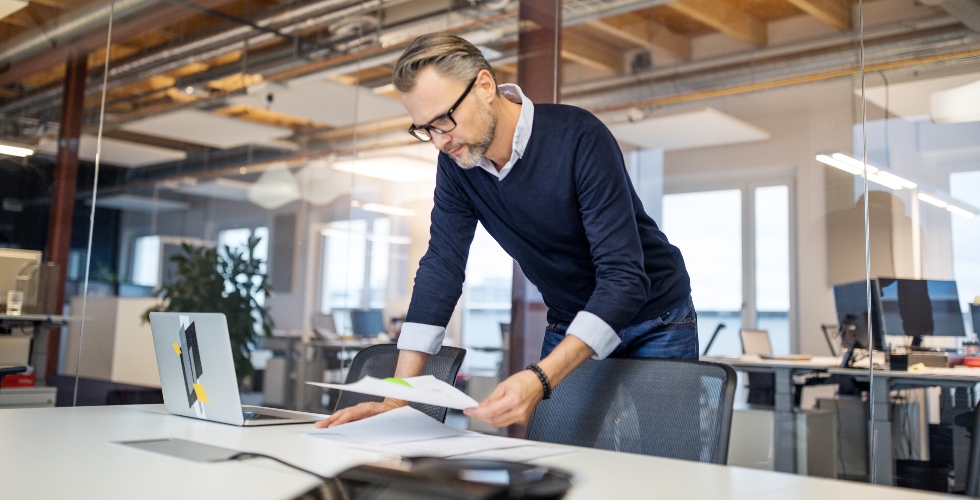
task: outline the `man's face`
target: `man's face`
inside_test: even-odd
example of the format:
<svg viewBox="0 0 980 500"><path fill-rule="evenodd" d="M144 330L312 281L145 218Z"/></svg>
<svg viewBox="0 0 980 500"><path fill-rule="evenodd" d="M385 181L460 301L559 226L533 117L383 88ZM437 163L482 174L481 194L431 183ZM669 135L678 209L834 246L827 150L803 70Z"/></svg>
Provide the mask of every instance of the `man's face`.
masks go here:
<svg viewBox="0 0 980 500"><path fill-rule="evenodd" d="M481 74L473 87L456 108L451 115L457 126L444 134L430 131L433 145L453 158L459 166L465 169L472 168L479 164L493 140L496 126L496 119L487 100L486 83L490 76L486 74ZM434 119L445 114L466 89L466 84L455 81L439 74L430 67L420 71L414 90L402 95L402 100L415 125L428 124Z"/></svg>

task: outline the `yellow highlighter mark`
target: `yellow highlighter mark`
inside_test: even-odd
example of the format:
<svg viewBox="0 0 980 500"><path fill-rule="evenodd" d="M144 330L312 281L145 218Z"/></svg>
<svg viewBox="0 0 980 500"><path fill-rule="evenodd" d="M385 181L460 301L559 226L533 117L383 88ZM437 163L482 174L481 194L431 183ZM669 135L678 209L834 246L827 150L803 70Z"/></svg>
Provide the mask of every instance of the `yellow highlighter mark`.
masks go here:
<svg viewBox="0 0 980 500"><path fill-rule="evenodd" d="M176 353L176 354L180 355L181 354L181 350L179 344L175 342L172 345Z"/></svg>
<svg viewBox="0 0 980 500"><path fill-rule="evenodd" d="M401 378L399 378L389 377L382 380L386 381L405 386L410 388L412 387L408 382Z"/></svg>
<svg viewBox="0 0 980 500"><path fill-rule="evenodd" d="M205 390L203 385L195 383L193 387L198 399L203 403L208 403L209 401Z"/></svg>

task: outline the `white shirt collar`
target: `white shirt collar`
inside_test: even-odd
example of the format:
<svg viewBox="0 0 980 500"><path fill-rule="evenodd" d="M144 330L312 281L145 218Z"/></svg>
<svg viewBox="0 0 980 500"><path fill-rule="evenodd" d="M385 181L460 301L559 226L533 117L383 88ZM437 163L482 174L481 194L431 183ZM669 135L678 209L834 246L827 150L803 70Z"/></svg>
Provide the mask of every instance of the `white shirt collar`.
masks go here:
<svg viewBox="0 0 980 500"><path fill-rule="evenodd" d="M501 180L511 171L515 163L523 156L530 138L532 128L534 111L533 104L523 93L519 86L515 84L500 84L497 89L506 98L511 101L522 105L520 114L515 131L512 144L512 154L508 161L499 172L490 160L483 158L479 166L495 177Z"/></svg>

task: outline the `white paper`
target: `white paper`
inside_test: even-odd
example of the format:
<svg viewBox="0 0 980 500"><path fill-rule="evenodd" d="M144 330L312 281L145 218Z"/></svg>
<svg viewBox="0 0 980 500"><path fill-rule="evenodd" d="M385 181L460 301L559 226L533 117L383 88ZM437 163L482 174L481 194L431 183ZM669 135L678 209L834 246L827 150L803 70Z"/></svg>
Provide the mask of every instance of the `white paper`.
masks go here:
<svg viewBox="0 0 980 500"><path fill-rule="evenodd" d="M420 441L407 442L389 445L380 448L379 451L398 455L404 457L414 456L447 457L471 453L524 446L528 446L528 441L474 433L464 435Z"/></svg>
<svg viewBox="0 0 980 500"><path fill-rule="evenodd" d="M410 407L406 406L361 420L344 424L331 428L319 429L308 434L318 437L361 445L373 446L450 437L464 435L466 431L458 430L440 423L421 412Z"/></svg>
<svg viewBox="0 0 980 500"><path fill-rule="evenodd" d="M524 446L502 449L487 450L468 454L454 456L454 458L500 460L522 462L557 455L571 453L574 451L569 449L540 445L528 445Z"/></svg>
<svg viewBox="0 0 980 500"><path fill-rule="evenodd" d="M449 384L441 381L430 375L425 376L413 377L403 379L409 386L398 383L367 376L352 384L338 384L311 382L305 382L313 386L331 388L371 395L461 410L469 408L474 408L479 405L476 401L461 391Z"/></svg>

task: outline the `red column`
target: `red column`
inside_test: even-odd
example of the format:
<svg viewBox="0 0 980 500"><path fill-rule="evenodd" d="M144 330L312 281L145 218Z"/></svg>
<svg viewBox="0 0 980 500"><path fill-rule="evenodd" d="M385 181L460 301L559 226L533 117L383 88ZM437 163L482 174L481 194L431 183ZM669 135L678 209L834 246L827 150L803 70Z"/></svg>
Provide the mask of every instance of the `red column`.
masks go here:
<svg viewBox="0 0 980 500"><path fill-rule="evenodd" d="M534 103L557 103L560 90L561 60L561 0L520 0L519 21L521 28L518 45L518 68L517 81L525 95ZM538 361L547 323L547 309L538 290L528 281L515 261L512 286L512 312L510 332L508 365L511 374L524 370L527 365ZM508 430L508 435L515 437L524 437L525 425L512 425Z"/></svg>
<svg viewBox="0 0 980 500"><path fill-rule="evenodd" d="M81 131L84 105L84 94L87 65L87 56L73 56L67 61L62 104L61 108L58 150L51 191L51 209L49 217L47 242L45 254L47 261L58 263L60 267L57 292L57 305L61 306L65 299L65 285L70 246L77 180L79 139ZM60 329L51 329L47 336L45 374L57 374L60 342Z"/></svg>

